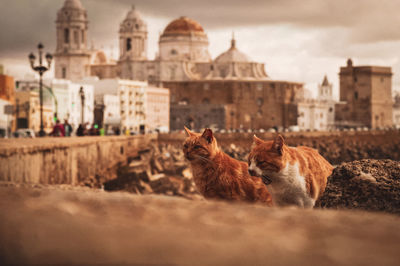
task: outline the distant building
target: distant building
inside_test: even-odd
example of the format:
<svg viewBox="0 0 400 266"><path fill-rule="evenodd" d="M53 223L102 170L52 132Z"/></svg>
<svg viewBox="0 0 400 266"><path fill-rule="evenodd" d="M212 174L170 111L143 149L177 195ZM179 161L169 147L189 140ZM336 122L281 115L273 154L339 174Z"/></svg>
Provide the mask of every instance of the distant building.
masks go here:
<svg viewBox="0 0 400 266"><path fill-rule="evenodd" d="M2 99L11 103L11 104L14 103L15 85L14 78L11 76L0 74L0 99Z"/></svg>
<svg viewBox="0 0 400 266"><path fill-rule="evenodd" d="M146 106L146 91L148 84L145 82L131 80L113 79L104 79L100 80L91 78L93 79L87 79L83 81L94 86L95 92L95 98L100 100L95 102L98 104L104 105L105 110L109 109L113 116L118 117L116 113L117 108L114 109L110 106L105 105L108 104L112 104L114 101L104 101L104 95L113 95L118 96L120 115L120 130L127 130L138 133L142 130L145 130L146 118L145 114ZM103 102L101 102L101 98L103 98Z"/></svg>
<svg viewBox="0 0 400 266"><path fill-rule="evenodd" d="M336 105L335 118L337 126L342 127L354 127L365 126L371 128L378 128L389 127L393 125L392 82L392 72L390 67L366 66L353 66L352 60L348 59L346 67L341 67L339 75L340 77L340 103Z"/></svg>
<svg viewBox="0 0 400 266"><path fill-rule="evenodd" d="M393 124L398 127L400 127L400 94L398 93L397 93L394 98L393 111Z"/></svg>
<svg viewBox="0 0 400 266"><path fill-rule="evenodd" d="M300 130L323 131L335 128L334 127L335 102L333 98L332 84L328 80L327 76L325 76L321 84L318 85L318 94L317 99L303 98L298 104L298 125Z"/></svg>
<svg viewBox="0 0 400 266"><path fill-rule="evenodd" d="M146 130L152 132L156 131L163 132L169 132L170 126L170 93L168 89L149 86L146 90L146 94L147 94L146 98L147 102L146 107Z"/></svg>
<svg viewBox="0 0 400 266"><path fill-rule="evenodd" d="M120 128L121 121L120 108L120 99L118 95L108 94L97 94L95 97L95 112L94 116L95 122L100 128L104 128L107 132L112 133L116 128Z"/></svg>
<svg viewBox="0 0 400 266"><path fill-rule="evenodd" d="M148 60L147 55L147 24L138 11L133 7L127 13L120 25L118 34L120 44L118 61L109 60L102 51L88 48L87 44L88 22L87 13L79 0L65 0L64 5L58 12L56 24L57 30L57 46L55 56L55 72L56 78L70 79L80 79L89 75L108 80L115 79L144 81L149 84L170 89L170 107L186 102L186 108L193 107L196 111L200 104L211 104L227 106L220 110L230 110L226 124L221 128L266 129L273 126L282 126L287 127L297 124L297 101L299 93L303 90L303 83L273 80L267 75L264 64L253 61L244 53L240 51L233 36L229 48L213 60L208 49L209 43L207 35L202 26L197 22L190 18L183 16L172 21L165 27L159 38L159 50L154 60ZM132 110L121 97L121 119L121 123L127 128L136 131L138 125L143 126L139 110ZM128 122L138 114L136 122ZM170 126L175 125L177 121L170 121ZM210 111L207 115L212 119L213 115ZM184 127L182 122L176 129ZM210 119L211 124L219 123ZM187 121L187 116L181 121Z"/></svg>
<svg viewBox="0 0 400 266"><path fill-rule="evenodd" d="M246 80L205 80L201 81L175 82L165 82L164 85L170 89L171 95L171 130L181 130L184 125L188 125L192 119L196 129L209 126L213 124L219 125L219 129L267 129L271 127L283 126L288 127L297 124L298 111L297 109L298 97L302 94L303 86L301 83L267 80L252 81ZM211 105L219 106L219 113L226 112L223 119L225 126L220 124L221 119L216 117ZM205 109L198 115L188 115L191 113L196 114L201 107ZM186 107L178 107L183 104ZM209 117L204 120L204 116ZM189 111L191 107L193 110Z"/></svg>
<svg viewBox="0 0 400 266"><path fill-rule="evenodd" d="M79 0L66 0L63 7L57 12L56 27L56 33L57 43L56 50L54 54L55 64L55 78L60 79L67 79L72 80L81 79L90 75L90 70L89 66L92 52L88 48L88 22L87 13Z"/></svg>
<svg viewBox="0 0 400 266"><path fill-rule="evenodd" d="M82 112L83 110L83 123L93 124L94 120L94 89L93 85L87 84L83 82L78 80L74 81L58 79L54 79L48 82L50 85L54 95L52 98L54 112L57 114L57 118L63 123L65 119L70 123L74 131L77 129L82 122ZM84 96L84 105L82 110L82 104L81 91L83 92ZM57 104L54 100L55 97L57 100Z"/></svg>
<svg viewBox="0 0 400 266"><path fill-rule="evenodd" d="M184 104L180 104L171 106L171 122L170 122L172 130L182 130L184 125L188 126L194 130L199 131L207 127L208 128L217 129L234 128L233 124L231 120L231 109L232 105L218 104L194 104L188 105Z"/></svg>
<svg viewBox="0 0 400 266"><path fill-rule="evenodd" d="M2 74L3 70L3 66L1 64L0 75L0 101L1 99L0 106L1 110L0 111L0 136L9 136L12 130L15 130L15 121L12 117L12 110L9 106L15 106L15 88L14 77ZM7 110L10 113L6 113Z"/></svg>
<svg viewBox="0 0 400 266"><path fill-rule="evenodd" d="M76 83L69 80L49 79L43 80L43 103L47 109L52 111L53 122L54 124L56 117L62 122L67 119L75 131L81 122L82 114L82 108L81 97L79 92L82 86L85 97L84 104L84 123L93 124L94 97L93 95L94 91L93 86L82 83ZM29 91L36 92L39 96L39 82L36 80L17 80L18 86L17 91Z"/></svg>
<svg viewBox="0 0 400 266"><path fill-rule="evenodd" d="M16 103L15 117L16 123L16 129L27 128L34 130L35 132L39 132L40 128L40 112L39 93L36 91L24 90L20 90L15 93ZM43 104L43 123L45 133L50 133L54 122L53 119L53 112L52 105L47 102L46 104Z"/></svg>

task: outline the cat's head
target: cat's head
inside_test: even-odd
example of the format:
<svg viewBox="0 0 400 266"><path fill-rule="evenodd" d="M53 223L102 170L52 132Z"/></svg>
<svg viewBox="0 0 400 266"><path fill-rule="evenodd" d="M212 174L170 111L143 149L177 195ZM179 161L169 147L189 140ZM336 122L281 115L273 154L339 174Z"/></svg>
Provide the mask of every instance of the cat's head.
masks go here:
<svg viewBox="0 0 400 266"><path fill-rule="evenodd" d="M211 129L206 128L202 134L193 132L188 129L185 126L185 130L187 134L187 137L183 144L183 151L186 159L192 162L195 161L205 161L205 159L209 159L213 158L218 150L217 142L215 138Z"/></svg>
<svg viewBox="0 0 400 266"><path fill-rule="evenodd" d="M283 138L279 133L274 140L264 141L255 136L254 137L253 147L248 157L249 173L253 176L257 176L262 177L264 183L267 184L271 183L273 180L274 173L278 173L283 169L285 164L284 162L286 145Z"/></svg>

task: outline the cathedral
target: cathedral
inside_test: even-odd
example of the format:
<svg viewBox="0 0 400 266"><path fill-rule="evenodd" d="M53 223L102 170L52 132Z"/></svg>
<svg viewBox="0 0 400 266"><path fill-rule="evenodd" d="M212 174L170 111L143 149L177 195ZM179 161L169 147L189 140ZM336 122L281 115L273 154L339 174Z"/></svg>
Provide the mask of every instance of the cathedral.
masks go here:
<svg viewBox="0 0 400 266"><path fill-rule="evenodd" d="M72 79L80 79L86 76L97 76L101 78L118 78L145 81L159 85L163 82L174 81L208 80L225 79L255 79L264 80L269 79L263 64L250 61L247 56L238 49L233 38L229 49L213 61L208 50L208 38L202 26L191 18L181 17L169 23L159 38L159 52L154 60L147 60L147 25L133 5L120 25L119 34L119 58L117 62L110 62L102 51L88 49L87 39L88 31L88 19L86 11L79 0L66 0L63 7L58 11L56 23L57 27L56 69L55 78Z"/></svg>
<svg viewBox="0 0 400 266"><path fill-rule="evenodd" d="M108 60L104 52L89 49L87 42L88 28L88 20L87 13L80 0L66 0L63 7L58 11L56 23L57 31L57 46L55 56L55 78L77 80L90 76L96 76L101 79L114 78L145 81L152 85L169 88L171 92L171 129L181 129L184 124L193 124L197 128L214 125L218 128L264 129L274 126L284 126L297 125L297 100L303 92L303 83L272 80L266 73L264 64L252 61L248 56L239 50L233 36L227 51L212 59L208 49L209 43L207 35L202 26L192 19L183 16L174 20L167 25L159 38L158 52L154 60L147 59L147 23L133 6L128 12L119 29L119 57L117 61Z"/></svg>

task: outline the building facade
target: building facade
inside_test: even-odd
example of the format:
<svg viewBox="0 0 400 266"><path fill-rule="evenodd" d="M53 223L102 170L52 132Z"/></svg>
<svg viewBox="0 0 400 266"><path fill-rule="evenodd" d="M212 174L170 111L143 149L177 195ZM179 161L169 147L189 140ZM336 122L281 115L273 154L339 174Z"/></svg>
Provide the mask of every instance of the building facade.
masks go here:
<svg viewBox="0 0 400 266"><path fill-rule="evenodd" d="M15 129L16 124L14 119L12 119L12 113L13 109L8 106L15 106L15 87L14 78L11 76L5 75L2 73L0 73L0 101L1 99L0 106L1 110L0 111L0 136L9 136L12 130L16 130Z"/></svg>
<svg viewBox="0 0 400 266"><path fill-rule="evenodd" d="M298 106L298 125L300 130L323 131L330 130L335 128L335 101L333 97L333 86L328 80L327 76L325 76L321 84L318 85L318 92L317 99L314 99L306 97L299 101Z"/></svg>
<svg viewBox="0 0 400 266"><path fill-rule="evenodd" d="M393 123L396 128L400 128L400 93L398 93L394 96L393 113Z"/></svg>
<svg viewBox="0 0 400 266"><path fill-rule="evenodd" d="M90 75L90 60L93 52L88 49L88 20L86 11L79 0L65 0L63 7L57 12L56 27L56 37L57 43L56 50L54 54L55 64L55 78L60 79L64 79L75 80L83 78Z"/></svg>
<svg viewBox="0 0 400 266"><path fill-rule="evenodd" d="M211 125L207 123L217 124L219 129L266 129L279 126L288 127L297 124L298 109L297 111L298 96L302 95L303 85L300 83L281 81L273 81L269 80L263 81L218 80L211 81L168 82L164 83L170 90L171 94L171 130L178 130L182 129L184 125L189 125L192 120L194 121L196 130ZM228 113L223 116L224 126L221 126L220 119L215 116L213 109L208 108L209 104L213 105L224 106L217 108ZM189 113L195 114L201 104L207 113L199 116L195 115L189 115ZM193 112L187 111L193 106ZM204 115L211 119L204 119ZM187 107L176 107L182 105Z"/></svg>
<svg viewBox="0 0 400 266"><path fill-rule="evenodd" d="M145 113L146 109L146 90L148 85L147 82L143 82L131 80L113 79L104 79L100 80L96 78L93 78L82 81L93 86L94 86L95 98L99 100L96 104L104 104L104 110L109 109L114 115L116 118L115 108L105 105L108 103L113 103L113 101L104 101L104 95L111 95L118 96L120 115L120 128L124 133L127 130L133 133L137 133L146 130L146 117ZM101 98L103 98L103 103L101 103Z"/></svg>
<svg viewBox="0 0 400 266"><path fill-rule="evenodd" d="M293 82L272 80L265 70L265 64L253 61L239 49L234 36L227 50L214 59L210 57L208 36L201 25L193 19L186 17L180 17L170 22L160 35L158 43L159 48L154 60L147 59L147 24L136 9L132 7L120 24L118 35L120 44L118 61L108 60L103 52L87 49L88 18L85 10L79 0L66 0L63 7L58 14L57 23L57 35L56 68L56 77L75 79L87 75L96 76L101 79L137 80L153 85L170 89L170 106L186 103L186 108L198 108L198 104L212 104L225 106L220 110L229 110L229 119L225 119L224 128L238 128L255 129L282 126L286 127L297 124L297 101L304 84ZM139 104L133 110L125 99L125 91L119 88L121 121L125 128L136 132L139 126L140 131L147 122ZM181 121L186 121L185 113L182 113ZM129 122L134 116L136 122ZM171 118L170 125L175 125Z"/></svg>
<svg viewBox="0 0 400 266"><path fill-rule="evenodd" d="M146 90L146 98L147 102L146 107L146 130L150 132L169 132L170 126L170 92L168 89L149 86Z"/></svg>
<svg viewBox="0 0 400 266"><path fill-rule="evenodd" d="M339 75L340 77L340 100L342 103L336 105L335 115L337 125L344 127L354 127L365 126L373 129L378 128L391 127L393 124L393 116L392 112L393 108L392 95L392 72L390 67L366 66L353 66L353 61L349 59L346 67L341 67Z"/></svg>
<svg viewBox="0 0 400 266"><path fill-rule="evenodd" d="M17 128L15 129L26 128L31 129L36 132L39 132L40 128L40 112L39 93L36 91L22 90L15 93L16 104L15 117ZM47 134L51 132L54 122L53 117L53 110L52 105L47 102L43 106L43 122L44 130Z"/></svg>

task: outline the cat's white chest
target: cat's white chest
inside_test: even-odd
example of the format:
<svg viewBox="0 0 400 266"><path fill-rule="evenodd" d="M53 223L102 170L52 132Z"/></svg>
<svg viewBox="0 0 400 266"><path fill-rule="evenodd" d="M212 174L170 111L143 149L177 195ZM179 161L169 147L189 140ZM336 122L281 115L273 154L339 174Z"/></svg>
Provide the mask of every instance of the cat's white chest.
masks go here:
<svg viewBox="0 0 400 266"><path fill-rule="evenodd" d="M272 197L273 202L278 206L284 206L295 205L301 207L308 208L312 208L316 202L310 196L307 190L305 179L300 173L299 164L297 163L293 164L287 163L286 167L279 172L266 172L265 174L271 178L272 182L267 187ZM257 174L261 174L261 170L253 165L252 169L256 170Z"/></svg>
<svg viewBox="0 0 400 266"><path fill-rule="evenodd" d="M311 208L314 206L315 202L310 196L307 190L305 179L305 177L300 174L299 163L291 164L287 163L286 167L277 173L270 173L273 177L273 182L268 186L267 186L271 193L275 202L277 206L298 205L296 206L307 208Z"/></svg>

